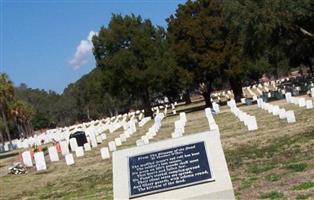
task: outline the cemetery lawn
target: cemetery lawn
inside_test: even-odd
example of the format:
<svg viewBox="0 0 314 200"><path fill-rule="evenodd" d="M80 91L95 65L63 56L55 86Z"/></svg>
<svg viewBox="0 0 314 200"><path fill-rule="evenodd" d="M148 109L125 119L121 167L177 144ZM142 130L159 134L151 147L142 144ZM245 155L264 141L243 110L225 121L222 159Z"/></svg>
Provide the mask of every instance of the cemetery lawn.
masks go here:
<svg viewBox="0 0 314 200"><path fill-rule="evenodd" d="M259 130L252 132L248 132L244 124L235 117L226 106L221 106L221 113L214 117L220 129L222 143L236 196L239 199L314 199L314 109L308 110L282 101L269 102L289 110L294 110L297 122L289 125L285 120L281 120L254 105L250 106L239 106L240 109L256 117ZM75 166L67 166L64 159L58 162L50 163L47 158L48 171L38 173L33 169L29 169L26 175L7 175L9 165L17 160L17 156L0 159L0 199L55 199L59 198L66 199L113 199L112 182L112 165L111 160L101 160L100 151L101 147L107 146L107 143L122 133L121 129L111 134L107 134L107 140L90 152L85 152L85 156L76 160ZM178 107L177 112L185 111L187 115L186 134L191 134L205 131L209 129L202 102L197 102L187 106L183 105ZM152 142L171 138L171 134L174 129L174 123L180 116L170 114L162 122L162 127ZM135 146L135 141L143 135L154 122L150 121L142 128L138 129L136 133L125 143L119 149Z"/></svg>

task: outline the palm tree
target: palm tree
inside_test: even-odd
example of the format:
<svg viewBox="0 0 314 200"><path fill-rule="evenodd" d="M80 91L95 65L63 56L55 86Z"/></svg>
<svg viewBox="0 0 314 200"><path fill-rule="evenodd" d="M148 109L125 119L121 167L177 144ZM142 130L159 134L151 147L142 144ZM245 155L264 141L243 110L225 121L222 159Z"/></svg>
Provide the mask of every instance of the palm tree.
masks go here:
<svg viewBox="0 0 314 200"><path fill-rule="evenodd" d="M22 136L30 136L32 133L31 120L35 112L34 111L33 107L26 103L22 101L16 100L18 101L12 101L9 106L10 114L11 118L13 118L16 123L19 133L19 134L23 133L26 134Z"/></svg>
<svg viewBox="0 0 314 200"><path fill-rule="evenodd" d="M8 105L8 102L12 100L13 99L14 91L13 84L10 80L7 74L3 73L0 73L0 112L5 129L6 134L12 148L12 143L10 134L7 121L7 113L6 113Z"/></svg>

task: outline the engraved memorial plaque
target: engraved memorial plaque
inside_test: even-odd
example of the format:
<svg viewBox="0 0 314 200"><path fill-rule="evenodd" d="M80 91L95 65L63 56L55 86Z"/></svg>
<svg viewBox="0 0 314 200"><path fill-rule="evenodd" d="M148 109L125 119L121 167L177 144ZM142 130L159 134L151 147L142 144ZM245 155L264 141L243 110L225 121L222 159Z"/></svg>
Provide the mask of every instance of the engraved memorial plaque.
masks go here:
<svg viewBox="0 0 314 200"><path fill-rule="evenodd" d="M133 156L128 158L129 165L130 191L130 198L171 190L214 180L213 174L210 167L204 142L199 142L190 144L144 154Z"/></svg>

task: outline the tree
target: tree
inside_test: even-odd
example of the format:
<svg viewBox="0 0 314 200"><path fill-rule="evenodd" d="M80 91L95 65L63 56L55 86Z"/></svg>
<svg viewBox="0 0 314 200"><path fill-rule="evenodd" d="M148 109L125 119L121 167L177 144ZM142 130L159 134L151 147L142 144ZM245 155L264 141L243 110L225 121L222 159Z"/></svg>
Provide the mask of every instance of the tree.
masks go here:
<svg viewBox="0 0 314 200"><path fill-rule="evenodd" d="M31 136L33 132L32 127L31 121L35 113L35 112L31 105L28 104L22 101L13 101L9 106L10 113L12 117L15 121L19 132L19 136ZM26 135L21 135L22 133Z"/></svg>
<svg viewBox="0 0 314 200"><path fill-rule="evenodd" d="M8 75L4 73L0 73L0 106L1 118L2 118L5 129L6 134L9 141L12 147L12 144L11 137L8 125L7 116L8 102L12 100L13 99L14 91L13 85L11 81L9 79Z"/></svg>
<svg viewBox="0 0 314 200"><path fill-rule="evenodd" d="M253 68L248 67L249 74L270 72L276 76L281 75L277 73L287 71L288 60L291 65L298 66L302 64L308 65L313 72L311 60L313 59L314 31L313 11L314 5L313 1L309 0L302 0L298 1L290 0L279 0L275 1L269 0L260 1L250 0L237 0L233 1L224 1L225 17L229 27L234 30L238 30L238 37L241 38L242 48L241 56L246 61L249 66L253 66ZM256 68L255 66L262 62L268 68Z"/></svg>
<svg viewBox="0 0 314 200"><path fill-rule="evenodd" d="M100 30L98 36L93 36L94 52L97 66L103 70L104 76L104 85L111 95L117 97L127 95L135 102L138 98L142 101L146 116L152 116L151 103L151 98L154 93L158 93L160 87L165 87L162 83L167 73L171 73L173 67L171 62L165 62L169 59L164 59L167 54L167 44L165 32L163 28L153 26L150 20L142 20L140 16L133 15L129 16L113 15L107 28L103 27Z"/></svg>
<svg viewBox="0 0 314 200"><path fill-rule="evenodd" d="M206 106L212 107L210 96L215 80L224 74L228 65L227 60L234 61L234 59L228 57L235 52L233 43L228 40L228 30L224 22L223 10L221 1L215 0L205 0L193 1L189 0L183 5L179 5L175 15L172 15L167 19L168 23L168 37L170 41L171 50L175 53L175 58L179 66L190 72L193 79L199 86L199 90L205 99Z"/></svg>
<svg viewBox="0 0 314 200"><path fill-rule="evenodd" d="M4 128L3 122L0 120L0 139L3 146L4 144L4 136L3 132Z"/></svg>

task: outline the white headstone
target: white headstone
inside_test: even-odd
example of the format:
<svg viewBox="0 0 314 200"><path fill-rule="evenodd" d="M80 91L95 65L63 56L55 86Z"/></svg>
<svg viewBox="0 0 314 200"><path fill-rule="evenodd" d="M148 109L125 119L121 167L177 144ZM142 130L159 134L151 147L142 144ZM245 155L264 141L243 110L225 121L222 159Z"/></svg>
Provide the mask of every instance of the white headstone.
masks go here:
<svg viewBox="0 0 314 200"><path fill-rule="evenodd" d="M287 102L290 103L291 103L291 99L292 95L290 92L286 92L288 93L285 93L285 97Z"/></svg>
<svg viewBox="0 0 314 200"><path fill-rule="evenodd" d="M305 107L306 105L306 100L303 98L299 98L298 101L299 107Z"/></svg>
<svg viewBox="0 0 314 200"><path fill-rule="evenodd" d="M78 146L76 138L72 138L69 140L71 149L72 152L76 151L76 149Z"/></svg>
<svg viewBox="0 0 314 200"><path fill-rule="evenodd" d="M71 165L75 164L74 160L73 155L74 154L70 153L65 156L66 163L68 166Z"/></svg>
<svg viewBox="0 0 314 200"><path fill-rule="evenodd" d="M10 144L6 143L4 145L4 151L9 151L9 145Z"/></svg>
<svg viewBox="0 0 314 200"><path fill-rule="evenodd" d="M121 141L124 142L125 142L127 138L126 134L121 134L120 137Z"/></svg>
<svg viewBox="0 0 314 200"><path fill-rule="evenodd" d="M33 165L30 151L26 151L22 153L22 157L24 165L28 167L32 167Z"/></svg>
<svg viewBox="0 0 314 200"><path fill-rule="evenodd" d="M213 104L213 108L216 113L219 113L220 111L219 105L218 104L214 102Z"/></svg>
<svg viewBox="0 0 314 200"><path fill-rule="evenodd" d="M107 138L105 133L103 133L102 135L101 133L101 138L102 140L106 140L106 138Z"/></svg>
<svg viewBox="0 0 314 200"><path fill-rule="evenodd" d="M64 157L66 155L69 154L68 142L66 141L61 141L60 144L61 152Z"/></svg>
<svg viewBox="0 0 314 200"><path fill-rule="evenodd" d="M75 153L76 151L76 157L83 157L84 155L84 150L82 146L79 146L77 147Z"/></svg>
<svg viewBox="0 0 314 200"><path fill-rule="evenodd" d="M116 146L121 146L122 144L121 138L115 138L115 142Z"/></svg>
<svg viewBox="0 0 314 200"><path fill-rule="evenodd" d="M36 166L36 170L38 171L45 170L47 169L45 160L44 153L42 152L37 152L34 154L34 158Z"/></svg>
<svg viewBox="0 0 314 200"><path fill-rule="evenodd" d="M89 133L91 145L93 148L97 147L97 140L95 134L92 132Z"/></svg>
<svg viewBox="0 0 314 200"><path fill-rule="evenodd" d="M287 111L286 113L287 121L288 123L292 123L296 122L295 116L293 111Z"/></svg>
<svg viewBox="0 0 314 200"><path fill-rule="evenodd" d="M311 97L314 98L314 88L311 88Z"/></svg>
<svg viewBox="0 0 314 200"><path fill-rule="evenodd" d="M246 103L246 99L245 98L241 98L241 103L244 104Z"/></svg>
<svg viewBox="0 0 314 200"><path fill-rule="evenodd" d="M280 115L279 114L279 110L280 110L279 106L276 105L272 107L272 112L274 116Z"/></svg>
<svg viewBox="0 0 314 200"><path fill-rule="evenodd" d="M110 155L108 147L103 147L105 148L101 148L100 152L101 150L101 155L102 159L109 159L110 157Z"/></svg>
<svg viewBox="0 0 314 200"><path fill-rule="evenodd" d="M311 100L307 100L306 103L306 109L312 109L313 107L313 102Z"/></svg>
<svg viewBox="0 0 314 200"><path fill-rule="evenodd" d="M171 134L172 138L177 138L182 136L182 133L178 132L174 132Z"/></svg>
<svg viewBox="0 0 314 200"><path fill-rule="evenodd" d="M96 136L96 139L97 143L102 143L102 139L101 135L97 135L99 136Z"/></svg>
<svg viewBox="0 0 314 200"><path fill-rule="evenodd" d="M141 138L146 146L147 143L148 145L149 143L149 138L146 136L142 136L142 138Z"/></svg>
<svg viewBox="0 0 314 200"><path fill-rule="evenodd" d="M91 151L91 149L90 142L89 144L88 142L84 144L84 150L87 151Z"/></svg>
<svg viewBox="0 0 314 200"><path fill-rule="evenodd" d="M139 146L143 146L144 145L144 141L141 139L140 139L136 141L136 145Z"/></svg>
<svg viewBox="0 0 314 200"><path fill-rule="evenodd" d="M249 131L257 130L258 128L257 124L256 119L254 116L250 116L249 118L248 116L247 125Z"/></svg>
<svg viewBox="0 0 314 200"><path fill-rule="evenodd" d="M113 151L116 151L116 148L115 141L111 141L108 143L109 149L111 152Z"/></svg>
<svg viewBox="0 0 314 200"><path fill-rule="evenodd" d="M286 113L285 109L280 109L279 112L279 118L281 119L285 119L286 117Z"/></svg>
<svg viewBox="0 0 314 200"><path fill-rule="evenodd" d="M51 162L59 161L59 158L57 150L55 146L52 146L48 148L49 155Z"/></svg>

